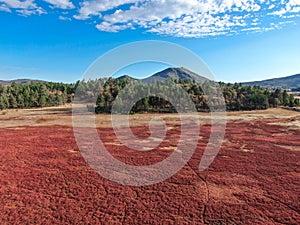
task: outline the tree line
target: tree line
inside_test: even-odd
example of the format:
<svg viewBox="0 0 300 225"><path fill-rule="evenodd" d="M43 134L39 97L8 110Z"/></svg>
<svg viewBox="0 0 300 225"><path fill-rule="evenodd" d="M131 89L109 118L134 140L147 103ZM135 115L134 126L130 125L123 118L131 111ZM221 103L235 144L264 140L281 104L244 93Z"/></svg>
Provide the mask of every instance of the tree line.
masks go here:
<svg viewBox="0 0 300 225"><path fill-rule="evenodd" d="M29 108L43 107L63 105L63 104L72 102L75 90L75 84L69 84L50 82L42 82L26 84L18 84L14 81L11 85L5 86L0 84L0 110L8 109Z"/></svg>
<svg viewBox="0 0 300 225"><path fill-rule="evenodd" d="M299 99L294 99L293 95L289 95L286 90L278 89L271 91L258 86L246 86L237 83L233 84L228 84L221 82L218 83L207 81L201 84L191 80L175 79L168 79L162 82L156 81L151 84L143 83L133 79L110 79L100 79L85 81L79 81L74 84L68 84L51 82L47 82L24 84L13 83L7 87L0 84L0 110L8 109L44 107L49 106L57 106L72 102L76 91L76 97L86 100L91 99L96 103L89 108L97 113L110 113L113 111L117 113L160 112L170 112L195 110L200 111L209 111L212 109L217 110L226 104L226 110L232 111L247 110L258 110L286 106L292 107L300 105ZM140 96L144 96L140 100Z"/></svg>
<svg viewBox="0 0 300 225"><path fill-rule="evenodd" d="M226 101L227 109L230 110L257 110L262 109L275 108L281 106L288 106L290 107L299 106L299 99L294 99L294 96L290 94L285 90L278 88L273 91L263 88L259 86L244 86L240 84L234 83L236 84L226 84L222 83L221 86L223 90Z"/></svg>
<svg viewBox="0 0 300 225"><path fill-rule="evenodd" d="M163 82L155 81L151 84L143 83L133 79L116 79L110 78L105 80L101 79L84 82L80 82L77 92L82 94L86 98L96 98L96 105L90 109L98 113L111 113L113 105L118 112L122 114L122 107L132 105L131 113L142 112L176 112L176 108L191 108L188 102L181 92L177 92L172 89L172 85L179 87L187 93L197 111L204 111L217 110L226 104L226 110L230 111L249 110L260 110L282 106L290 106L288 107L300 106L299 99L294 99L293 95L288 94L288 92L279 88L273 91L257 86L245 86L239 83L231 84L227 84L222 82L216 83L211 81L207 81L201 84L191 80L176 79L163 81ZM133 101L135 95L148 96L136 102ZM155 96L151 93L165 93L165 96ZM174 95L172 104L168 99L168 96ZM116 97L122 92L123 96L126 91L125 98Z"/></svg>

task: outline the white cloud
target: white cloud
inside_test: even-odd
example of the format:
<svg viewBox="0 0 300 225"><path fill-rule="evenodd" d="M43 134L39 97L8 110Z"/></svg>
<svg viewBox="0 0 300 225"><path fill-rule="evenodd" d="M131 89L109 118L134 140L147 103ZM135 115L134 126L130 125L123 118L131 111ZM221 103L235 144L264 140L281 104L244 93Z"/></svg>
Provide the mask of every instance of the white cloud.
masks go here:
<svg viewBox="0 0 300 225"><path fill-rule="evenodd" d="M268 9L270 10L276 7L273 3L272 5L270 5Z"/></svg>
<svg viewBox="0 0 300 225"><path fill-rule="evenodd" d="M29 16L35 14L42 14L47 13L41 8L39 7L35 9L19 9L15 11L21 15L25 16Z"/></svg>
<svg viewBox="0 0 300 225"><path fill-rule="evenodd" d="M148 1L137 1L127 9L117 9L115 7L110 7L115 9L113 13L102 15L100 14L109 7L100 8L91 12L90 10L88 14L80 14L82 18L88 18L88 16L95 15L101 16L103 21L96 26L99 30L116 32L128 28L140 27L145 29L149 32L184 37L193 37L214 36L234 32L237 27L246 26L246 22L243 16L239 16L240 13L244 13L244 16L250 13L258 12L261 8L257 1L251 0L226 0L222 1L216 0L192 0L188 1L184 0L152 0ZM87 6L87 1L84 2Z"/></svg>
<svg viewBox="0 0 300 225"><path fill-rule="evenodd" d="M297 13L300 12L300 0L289 0L287 3L283 2L283 4L284 6L277 10L269 14L273 15L282 16L280 17L285 16L285 14L293 13Z"/></svg>
<svg viewBox="0 0 300 225"><path fill-rule="evenodd" d="M60 15L59 18L61 20L67 21L71 21L72 19L68 17Z"/></svg>
<svg viewBox="0 0 300 225"><path fill-rule="evenodd" d="M26 16L34 14L43 14L46 12L33 1L35 0L0 0L1 5L0 10L4 11L11 12L12 8L14 10L18 13Z"/></svg>
<svg viewBox="0 0 300 225"><path fill-rule="evenodd" d="M55 10L60 20L70 20L73 18L80 20L89 20L94 24L95 22L97 30L108 32L116 32L128 29L141 29L146 32L181 37L201 37L236 34L242 32L262 32L274 29L278 29L280 23L299 16L300 8L300 0L80 0L78 9L74 4L72 0L42 0L50 5L47 10ZM0 11L15 12L22 15L43 14L47 12L37 4L38 0L0 0ZM63 11L58 11L53 8L66 9ZM68 12L67 17L64 13Z"/></svg>
<svg viewBox="0 0 300 225"><path fill-rule="evenodd" d="M35 3L31 0L24 0L26 1L18 0L1 0L0 2L1 2L8 7L13 8L24 8L22 9L29 8L35 8L37 7Z"/></svg>
<svg viewBox="0 0 300 225"><path fill-rule="evenodd" d="M100 24L98 24L97 23L96 28L103 31L110 32L117 32L121 30L126 30L124 29L132 28L133 30L132 24L130 23L122 25L112 25L112 24L108 22L104 22Z"/></svg>
<svg viewBox="0 0 300 225"><path fill-rule="evenodd" d="M79 14L74 16L74 18L79 19L87 19L91 17L92 16L101 16L101 12L104 12L108 10L113 9L120 6L132 3L140 2L139 1L131 0L85 0L81 3L81 6L79 10Z"/></svg>
<svg viewBox="0 0 300 225"><path fill-rule="evenodd" d="M287 11L295 13L300 11L299 0L289 0L287 7L284 0L188 0L142 0L138 1L128 0L124 1L90 0L86 0L80 5L79 14L74 17L77 19L87 19L92 17L98 21L96 28L102 31L111 32L115 32L127 29L141 28L149 32L165 35L184 37L197 37L214 36L228 34L228 35L238 33L242 31L267 31L273 29L271 25L265 22L268 14L275 16L282 15ZM275 11L280 10L279 13Z"/></svg>
<svg viewBox="0 0 300 225"><path fill-rule="evenodd" d="M75 8L75 7L71 1L67 0L43 0L46 2L50 4L54 7L56 8L67 9L71 9Z"/></svg>
<svg viewBox="0 0 300 225"><path fill-rule="evenodd" d="M11 12L11 10L6 6L8 5L2 4L0 6L0 11Z"/></svg>

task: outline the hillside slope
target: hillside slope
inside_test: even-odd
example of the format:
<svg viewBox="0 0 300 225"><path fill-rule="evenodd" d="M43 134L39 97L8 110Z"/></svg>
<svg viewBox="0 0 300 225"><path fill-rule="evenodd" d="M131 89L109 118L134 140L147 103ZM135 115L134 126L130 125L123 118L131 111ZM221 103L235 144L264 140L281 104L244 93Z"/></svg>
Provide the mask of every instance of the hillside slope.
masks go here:
<svg viewBox="0 0 300 225"><path fill-rule="evenodd" d="M162 80L170 78L175 79L190 80L194 80L200 83L205 82L203 81L208 81L208 79L197 74L185 68L181 67L177 68L168 68L149 77L142 80L143 82L150 83L154 81L152 80Z"/></svg>
<svg viewBox="0 0 300 225"><path fill-rule="evenodd" d="M33 83L44 82L48 82L46 81L39 80L25 79L17 79L15 80L0 80L0 84L4 85L7 86L5 85L10 85L14 82L18 84L29 84L33 82Z"/></svg>
<svg viewBox="0 0 300 225"><path fill-rule="evenodd" d="M269 79L260 81L246 82L242 84L245 85L249 85L254 86L254 85L258 86L267 87L269 88L272 87L276 88L279 87L287 89L293 89L300 88L300 74L298 74L294 75L280 78Z"/></svg>

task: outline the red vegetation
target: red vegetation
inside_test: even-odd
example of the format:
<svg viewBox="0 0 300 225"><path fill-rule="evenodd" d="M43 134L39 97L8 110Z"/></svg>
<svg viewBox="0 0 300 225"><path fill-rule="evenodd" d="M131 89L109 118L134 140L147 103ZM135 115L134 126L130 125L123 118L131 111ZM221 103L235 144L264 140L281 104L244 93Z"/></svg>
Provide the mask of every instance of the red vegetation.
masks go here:
<svg viewBox="0 0 300 225"><path fill-rule="evenodd" d="M203 136L193 157L183 169L171 178L159 184L143 187L132 187L122 186L104 179L87 165L79 152L74 139L72 128L59 126L12 128L0 129L0 218L1 224L137 224L297 224L300 220L300 208L299 204L300 182L299 176L300 168L300 131L295 129L288 129L275 125L253 122L232 123L228 124L224 143L218 156L209 168L204 172L198 172L198 166L209 135L210 126L206 125L201 127L201 135ZM116 158L130 164L149 164L161 160L170 154L171 150L156 150L148 152L133 152L121 146L107 144L110 150ZM101 128L100 132L104 141L110 143L116 141L111 129ZM177 140L180 127L176 127L168 132L168 137ZM135 132L140 134L144 127L135 127ZM161 148L171 144L162 143Z"/></svg>

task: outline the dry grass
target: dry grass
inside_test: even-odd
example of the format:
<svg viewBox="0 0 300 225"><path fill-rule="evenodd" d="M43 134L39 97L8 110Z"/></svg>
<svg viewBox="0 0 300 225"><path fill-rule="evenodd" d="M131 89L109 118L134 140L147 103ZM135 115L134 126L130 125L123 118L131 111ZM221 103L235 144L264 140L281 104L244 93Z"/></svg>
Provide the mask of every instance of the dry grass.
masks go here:
<svg viewBox="0 0 300 225"><path fill-rule="evenodd" d="M72 126L72 105L64 105L66 106L32 109L7 110L0 113L0 127L9 127L32 126L38 126L59 125ZM277 109L272 109L261 111L227 112L226 120L229 122L236 122L258 120L264 120L271 124L275 124L300 128L300 113L279 108ZM129 116L131 125L136 126L140 126L147 125L151 119L159 117L163 119L167 123L171 125L179 124L180 120L178 114L136 114ZM103 114L95 115L96 127L111 127L111 115ZM212 116L208 113L199 113L200 124L209 124ZM126 116L119 115L115 117L121 122Z"/></svg>

